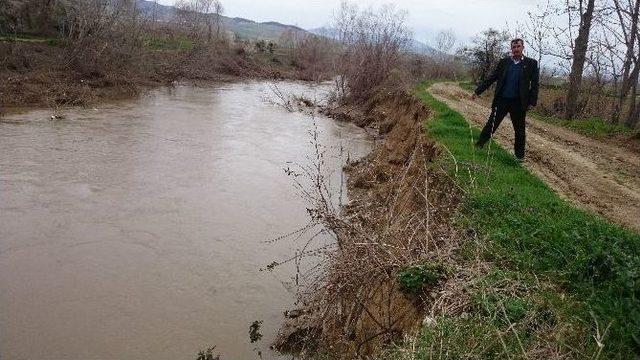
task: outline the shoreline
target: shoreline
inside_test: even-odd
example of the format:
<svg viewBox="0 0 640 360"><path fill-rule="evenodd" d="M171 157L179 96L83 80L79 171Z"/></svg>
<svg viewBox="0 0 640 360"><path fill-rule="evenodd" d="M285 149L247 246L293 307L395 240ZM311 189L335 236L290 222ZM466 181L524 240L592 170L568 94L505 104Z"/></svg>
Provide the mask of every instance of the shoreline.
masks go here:
<svg viewBox="0 0 640 360"><path fill-rule="evenodd" d="M150 89L177 83L184 83L199 86L248 80L283 80L314 82L328 79L328 73L320 73L313 77L303 70L286 64L284 54L256 54L248 52L242 47L237 48L222 44L214 44L189 51L156 51L149 49L142 49L134 62L124 68L112 67L107 63L76 68L66 62L66 47L41 43L12 43L0 41L0 51L9 54L0 63L0 115L34 109L60 109L71 106L90 106L108 101L134 98Z"/></svg>
<svg viewBox="0 0 640 360"><path fill-rule="evenodd" d="M418 330L433 299L430 294L439 290L445 283L445 264L436 255L436 249L452 252L458 247L462 238L454 227L452 218L459 194L453 190L448 178L441 175L439 170L431 165L439 153L437 145L425 136L423 124L431 112L420 100L407 91L394 89L380 89L367 103L354 106L345 106L322 112L337 121L349 121L361 127L376 129L381 139L371 153L358 161L348 164L346 168L349 203L338 214L324 212L318 207L314 210L327 228L334 232L340 249L329 257L326 264L327 275L300 299L306 306L291 311L283 326L282 335L274 342L274 347L284 353L295 353L303 357L325 352L340 360L381 354L386 345ZM401 276L414 269L428 269L435 277L433 282L413 289L405 286Z"/></svg>

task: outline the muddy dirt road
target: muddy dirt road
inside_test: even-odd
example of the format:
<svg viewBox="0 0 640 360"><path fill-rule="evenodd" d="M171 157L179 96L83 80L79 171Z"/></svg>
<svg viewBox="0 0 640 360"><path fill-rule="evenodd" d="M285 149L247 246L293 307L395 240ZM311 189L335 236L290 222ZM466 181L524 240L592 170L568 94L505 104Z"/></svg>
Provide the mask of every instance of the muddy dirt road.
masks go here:
<svg viewBox="0 0 640 360"><path fill-rule="evenodd" d="M527 117L527 153L525 166L542 179L559 194L582 207L600 214L611 220L640 231L640 156L626 149L589 138L560 127L549 124ZM428 88L432 95L463 115L467 120L479 127L483 126L490 113L490 108L479 100L471 101L469 92L462 89L455 83L438 83ZM512 151L513 147L513 128L509 119L505 119L494 137L503 147Z"/></svg>

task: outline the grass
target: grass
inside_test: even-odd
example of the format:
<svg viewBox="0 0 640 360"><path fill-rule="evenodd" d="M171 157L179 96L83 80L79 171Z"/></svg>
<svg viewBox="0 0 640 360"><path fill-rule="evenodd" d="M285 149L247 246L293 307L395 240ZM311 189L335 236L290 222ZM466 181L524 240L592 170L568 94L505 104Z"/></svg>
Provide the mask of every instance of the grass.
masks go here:
<svg viewBox="0 0 640 360"><path fill-rule="evenodd" d="M165 38L149 36L144 39L144 46L152 50L158 51L175 50L192 50L195 45L194 41L185 37L171 38Z"/></svg>
<svg viewBox="0 0 640 360"><path fill-rule="evenodd" d="M0 41L13 42L17 42L40 43L45 43L52 46L55 46L59 44L60 40L56 38L48 37L43 37L25 34L20 34L4 35L0 34Z"/></svg>
<svg viewBox="0 0 640 360"><path fill-rule="evenodd" d="M436 285L445 275L445 270L443 266L439 264L427 263L417 265L403 269L398 273L398 282L402 290L410 294L417 294L421 293L424 287Z"/></svg>
<svg viewBox="0 0 640 360"><path fill-rule="evenodd" d="M462 116L431 96L426 90L428 83L418 88L419 96L435 113L426 126L429 134L446 148L457 164L446 165L465 194L459 222L461 226L475 229L481 236L483 257L497 265L496 274L482 276L474 292L475 311L466 318L452 317L438 319L436 327L425 327L419 339L418 355L426 349L432 349L434 339L438 338L440 351L445 343L450 354L457 349L493 358L500 357L508 350L516 354L541 341L540 333L530 331L531 324L550 326L545 317L554 319L557 338L548 340L578 357L589 356L616 359L637 358L640 354L640 234L609 222L594 214L580 209L561 199L544 183L518 164L512 155L494 143L479 152L471 145L480 132L470 126ZM497 283L514 285L509 289L528 289L524 291L497 291ZM530 282L538 278L547 279L554 285L550 288ZM605 346L600 347L593 337L598 337ZM505 327L505 321L518 324Z"/></svg>
<svg viewBox="0 0 640 360"><path fill-rule="evenodd" d="M592 118L568 120L552 116L545 116L532 110L531 114L535 119L570 129L578 133L592 137L608 137L619 134L626 135L632 135L632 130L626 126L622 125L611 124L600 118Z"/></svg>

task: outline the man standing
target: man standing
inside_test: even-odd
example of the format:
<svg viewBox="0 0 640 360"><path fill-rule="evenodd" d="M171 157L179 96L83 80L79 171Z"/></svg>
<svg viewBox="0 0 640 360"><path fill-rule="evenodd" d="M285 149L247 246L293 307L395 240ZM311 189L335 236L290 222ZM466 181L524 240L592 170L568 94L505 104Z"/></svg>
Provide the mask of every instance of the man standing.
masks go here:
<svg viewBox="0 0 640 360"><path fill-rule="evenodd" d="M483 147L497 129L508 112L512 121L515 133L515 155L518 161L523 161L525 153L525 123L526 111L532 107L536 106L538 96L539 78L539 70L537 61L523 56L524 44L523 40L518 38L511 41L511 56L500 60L494 70L483 82L479 84L472 96L473 101L497 80L492 107L492 112L478 139L476 146Z"/></svg>

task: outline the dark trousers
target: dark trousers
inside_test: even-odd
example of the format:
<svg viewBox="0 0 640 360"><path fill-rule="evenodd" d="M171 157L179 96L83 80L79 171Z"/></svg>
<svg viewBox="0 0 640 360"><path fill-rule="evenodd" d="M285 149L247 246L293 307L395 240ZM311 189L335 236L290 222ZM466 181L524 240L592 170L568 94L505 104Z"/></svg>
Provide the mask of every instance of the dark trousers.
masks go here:
<svg viewBox="0 0 640 360"><path fill-rule="evenodd" d="M488 141L495 132L506 115L509 114L515 131L515 143L514 145L516 157L521 159L524 158L525 152L525 144L526 140L525 135L525 125L526 109L524 109L519 99L514 99L498 98L496 108L492 110L492 113L484 127L476 144L481 147Z"/></svg>

